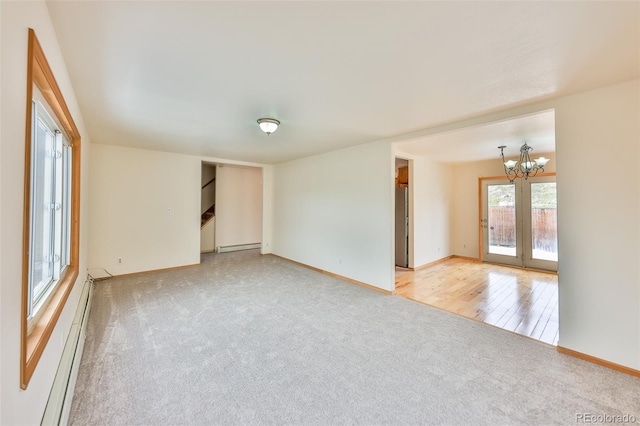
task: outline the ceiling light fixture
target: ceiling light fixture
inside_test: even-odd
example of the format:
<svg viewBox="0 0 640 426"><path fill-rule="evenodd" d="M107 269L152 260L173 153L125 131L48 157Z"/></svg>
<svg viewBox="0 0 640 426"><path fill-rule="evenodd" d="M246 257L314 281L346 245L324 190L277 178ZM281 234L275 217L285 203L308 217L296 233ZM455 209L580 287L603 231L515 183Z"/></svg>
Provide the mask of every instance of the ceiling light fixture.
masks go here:
<svg viewBox="0 0 640 426"><path fill-rule="evenodd" d="M261 118L257 120L261 130L268 135L269 135L277 130L279 125L280 125L280 121L270 118Z"/></svg>
<svg viewBox="0 0 640 426"><path fill-rule="evenodd" d="M506 176L512 184L516 178L524 178L526 181L529 177L533 177L540 173L544 173L544 166L550 161L544 157L540 157L532 161L530 158L529 153L533 148L528 145L526 141L525 142L520 149L520 156L519 161L512 160L506 161L505 160L503 151L506 146L499 146Z"/></svg>

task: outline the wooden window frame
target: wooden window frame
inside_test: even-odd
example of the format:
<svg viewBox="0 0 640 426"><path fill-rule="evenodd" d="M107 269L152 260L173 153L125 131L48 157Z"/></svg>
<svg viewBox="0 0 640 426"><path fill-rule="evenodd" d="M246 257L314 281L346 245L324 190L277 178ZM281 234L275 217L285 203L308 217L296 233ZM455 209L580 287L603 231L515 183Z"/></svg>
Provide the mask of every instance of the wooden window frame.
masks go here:
<svg viewBox="0 0 640 426"><path fill-rule="evenodd" d="M29 29L27 74L24 197L23 234L22 293L20 386L26 389L79 274L80 165L81 141L80 135L42 49L33 29ZM41 307L42 311L29 332L28 326L29 282L29 263L31 226L30 221L31 199L31 149L33 104L32 100L34 84L38 87L57 118L69 136L72 150L71 177L70 262L63 276L61 276L46 306Z"/></svg>

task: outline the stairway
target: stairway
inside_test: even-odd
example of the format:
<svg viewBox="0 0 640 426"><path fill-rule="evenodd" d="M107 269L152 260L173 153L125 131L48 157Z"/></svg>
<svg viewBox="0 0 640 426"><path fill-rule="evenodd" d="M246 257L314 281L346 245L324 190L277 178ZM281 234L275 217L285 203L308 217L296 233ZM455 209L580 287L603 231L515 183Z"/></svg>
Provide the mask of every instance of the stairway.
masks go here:
<svg viewBox="0 0 640 426"><path fill-rule="evenodd" d="M204 212L201 216L201 228L210 220L215 216L215 205L212 205L211 207Z"/></svg>

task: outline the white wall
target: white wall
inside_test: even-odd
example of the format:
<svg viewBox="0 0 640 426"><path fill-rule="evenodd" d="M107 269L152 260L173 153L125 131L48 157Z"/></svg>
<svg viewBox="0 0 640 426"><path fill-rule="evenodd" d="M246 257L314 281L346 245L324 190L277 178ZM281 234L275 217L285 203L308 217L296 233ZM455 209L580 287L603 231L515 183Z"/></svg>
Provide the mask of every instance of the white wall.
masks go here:
<svg viewBox="0 0 640 426"><path fill-rule="evenodd" d="M90 139L86 131L49 16L46 4L42 2L4 2L0 3L1 26L1 78L0 199L0 323L0 425L36 424L40 423L67 336L80 296L87 266L88 202ZM80 274L28 386L24 391L20 389L20 318L21 314L23 201L27 48L29 27L34 29L82 137L80 216Z"/></svg>
<svg viewBox="0 0 640 426"><path fill-rule="evenodd" d="M640 176L638 165L640 154L640 82L636 80L561 99L556 102L556 138L558 197L560 333L559 345L640 370L640 228L638 219L640 215Z"/></svg>
<svg viewBox="0 0 640 426"><path fill-rule="evenodd" d="M273 234L273 252L277 255L378 287L392 292L394 286L393 227L393 210L394 164L390 142L375 142L279 164L274 166Z"/></svg>
<svg viewBox="0 0 640 426"><path fill-rule="evenodd" d="M452 166L452 196L451 237L451 252L456 255L474 258L479 258L479 219L479 177L504 176L504 169L500 159L497 154L495 160L489 160L456 164ZM545 172L552 173L556 171L556 158L554 153L536 153L536 155L543 155L550 159L549 163L545 166Z"/></svg>
<svg viewBox="0 0 640 426"><path fill-rule="evenodd" d="M419 267L451 255L450 240L452 200L452 166L423 158L414 158L412 164L412 176L410 176L410 190L412 195L410 201L413 206L413 224L412 228L413 246L413 262L408 266Z"/></svg>
<svg viewBox="0 0 640 426"><path fill-rule="evenodd" d="M200 263L200 196L201 162L198 157L100 144L94 144L93 156L91 166L91 198L90 213L92 217L89 268L103 268L115 275ZM122 258L122 264L117 263L118 258Z"/></svg>
<svg viewBox="0 0 640 426"><path fill-rule="evenodd" d="M263 216L262 205L263 190L262 185L262 169L253 167L238 167L226 165L221 165L217 167L216 184L216 220L215 243L216 247L223 246L258 243L262 242L262 220Z"/></svg>
<svg viewBox="0 0 640 426"><path fill-rule="evenodd" d="M217 158L201 157L94 143L91 167L91 191L93 195L90 206L91 224L91 245L89 249L89 268L103 268L116 275L195 264L200 263L200 214L201 190L201 166L203 161L209 163L225 163L238 166L261 167L257 163L238 162ZM220 179L219 173L215 182L219 189ZM216 227L219 219L216 202ZM124 259L122 264L117 263L118 258Z"/></svg>

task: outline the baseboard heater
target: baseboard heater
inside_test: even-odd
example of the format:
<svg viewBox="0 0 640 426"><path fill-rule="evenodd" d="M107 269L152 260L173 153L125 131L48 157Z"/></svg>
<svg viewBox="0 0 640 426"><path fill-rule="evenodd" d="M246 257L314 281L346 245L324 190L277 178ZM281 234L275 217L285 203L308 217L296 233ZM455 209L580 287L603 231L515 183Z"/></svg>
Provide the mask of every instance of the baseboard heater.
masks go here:
<svg viewBox="0 0 640 426"><path fill-rule="evenodd" d="M89 279L84 284L81 296L63 352L45 410L42 420L41 425L67 425L75 384L86 337L86 326L90 309L93 291L93 280Z"/></svg>
<svg viewBox="0 0 640 426"><path fill-rule="evenodd" d="M216 248L216 252L219 253L229 252L234 251L254 249L260 249L261 247L261 243L251 243L249 244L230 245L226 246L217 246Z"/></svg>

